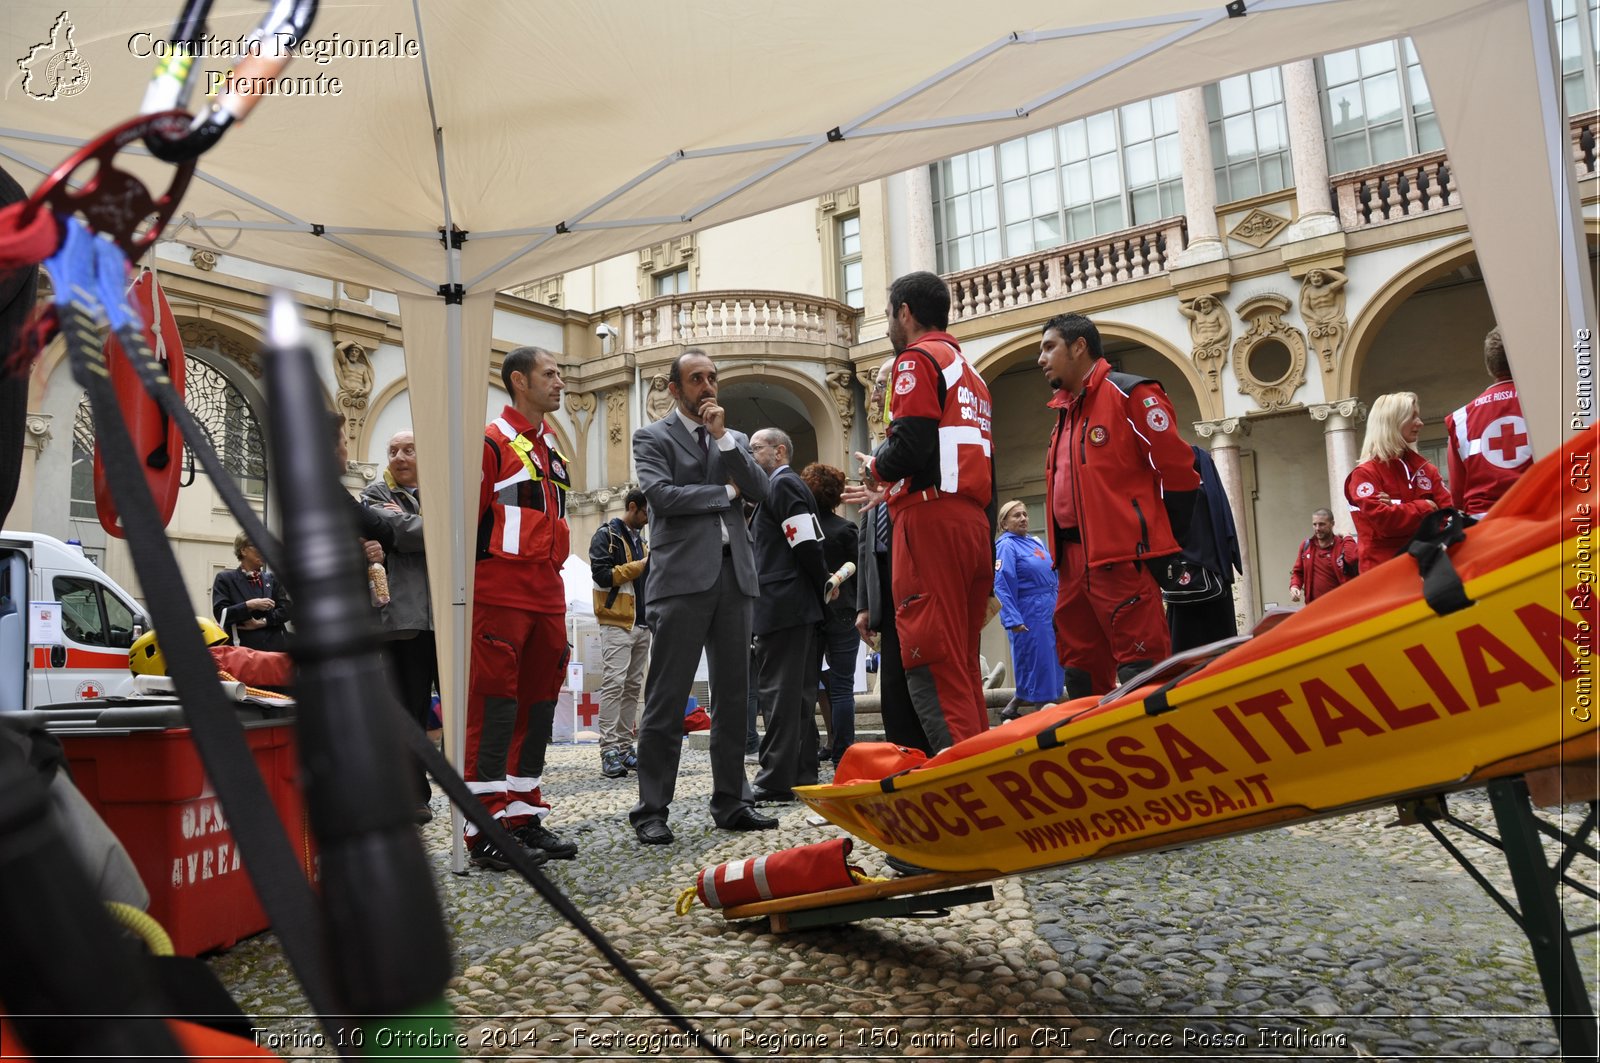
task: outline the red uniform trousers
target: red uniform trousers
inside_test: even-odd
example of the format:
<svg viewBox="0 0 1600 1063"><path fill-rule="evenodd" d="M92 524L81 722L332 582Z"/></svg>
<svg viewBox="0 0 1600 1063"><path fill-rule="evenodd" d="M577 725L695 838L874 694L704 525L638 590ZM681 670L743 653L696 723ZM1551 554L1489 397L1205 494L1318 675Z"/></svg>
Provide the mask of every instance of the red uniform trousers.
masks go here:
<svg viewBox="0 0 1600 1063"><path fill-rule="evenodd" d="M893 515L892 568L891 587L904 669L929 668L953 743L988 730L988 717L979 668L980 637L993 584L993 553L985 511L965 496L950 495L900 508Z"/></svg>
<svg viewBox="0 0 1600 1063"><path fill-rule="evenodd" d="M1147 565L1124 561L1088 567L1082 541L1063 541L1058 550L1059 589L1054 619L1058 656L1063 666L1089 672L1095 693L1105 693L1115 688L1117 667L1136 660L1159 661L1170 655L1170 637L1159 586Z"/></svg>
<svg viewBox="0 0 1600 1063"><path fill-rule="evenodd" d="M507 830L513 830L550 811L540 790L546 750L551 738L554 706L565 678L568 650L563 613L538 613L501 605L476 603L473 612L472 649L467 707L463 775L468 787ZM469 821L464 832L469 841L479 832Z"/></svg>

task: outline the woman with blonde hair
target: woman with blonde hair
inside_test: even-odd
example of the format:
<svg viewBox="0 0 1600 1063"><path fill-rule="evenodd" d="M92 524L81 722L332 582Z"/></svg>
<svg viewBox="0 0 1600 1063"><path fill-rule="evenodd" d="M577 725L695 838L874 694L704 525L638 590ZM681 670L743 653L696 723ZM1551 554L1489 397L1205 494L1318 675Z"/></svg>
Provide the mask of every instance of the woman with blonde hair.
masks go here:
<svg viewBox="0 0 1600 1063"><path fill-rule="evenodd" d="M1371 407L1359 463L1343 485L1358 537L1361 572L1397 555L1405 548L1428 513L1454 505L1438 469L1414 448L1423 423L1416 393L1400 392L1380 396Z"/></svg>

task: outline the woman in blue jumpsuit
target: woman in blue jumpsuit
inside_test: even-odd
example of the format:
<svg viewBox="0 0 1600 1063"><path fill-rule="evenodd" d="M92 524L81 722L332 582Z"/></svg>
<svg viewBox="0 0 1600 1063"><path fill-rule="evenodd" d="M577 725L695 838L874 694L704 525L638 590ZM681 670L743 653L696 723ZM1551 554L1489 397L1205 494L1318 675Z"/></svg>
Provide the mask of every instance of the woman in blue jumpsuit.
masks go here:
<svg viewBox="0 0 1600 1063"><path fill-rule="evenodd" d="M1010 500L999 511L1000 534L996 544L995 592L1001 606L1000 616L1008 634L1016 678L1016 695L1000 715L1004 719L1013 719L1025 711L1061 700L1064 676L1056 654L1053 615L1057 592L1057 576L1045 547L1028 535L1028 512L1022 500Z"/></svg>

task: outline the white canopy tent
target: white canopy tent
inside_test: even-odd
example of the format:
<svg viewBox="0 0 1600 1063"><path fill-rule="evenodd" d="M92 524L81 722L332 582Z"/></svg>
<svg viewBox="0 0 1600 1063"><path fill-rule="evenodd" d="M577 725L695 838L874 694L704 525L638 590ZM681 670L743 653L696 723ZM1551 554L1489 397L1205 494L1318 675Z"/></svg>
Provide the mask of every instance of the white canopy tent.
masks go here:
<svg viewBox="0 0 1600 1063"><path fill-rule="evenodd" d="M1546 0L1166 0L1126 0L1114 5L1056 0L876 2L817 0L801 5L695 0L666 4L641 0L373 0L323 4L308 37L331 56L295 59L289 76L324 80L269 100L204 157L181 209L214 234L240 233L230 254L398 292L410 379L410 392L423 482L450 486L424 495L426 521L436 532L430 559L446 706L462 704L470 543L494 291L1139 99L1368 42L1410 36L1422 61L1495 314L1507 336L1537 452L1549 452L1567 432L1575 383L1573 342L1596 318ZM17 57L0 104L0 155L20 178L52 168L71 147L134 114L156 60L149 53L177 15L178 0L72 0L70 41L56 27L62 0L11 0L0 15L6 57ZM264 5L218 0L210 23L214 38L236 40L258 21ZM74 94L51 91L50 58L72 47L86 79ZM403 57L348 58L340 52L385 42ZM146 158L135 169L164 187L166 167ZM197 60L199 80L234 63L224 57ZM192 226L180 238L205 243Z"/></svg>

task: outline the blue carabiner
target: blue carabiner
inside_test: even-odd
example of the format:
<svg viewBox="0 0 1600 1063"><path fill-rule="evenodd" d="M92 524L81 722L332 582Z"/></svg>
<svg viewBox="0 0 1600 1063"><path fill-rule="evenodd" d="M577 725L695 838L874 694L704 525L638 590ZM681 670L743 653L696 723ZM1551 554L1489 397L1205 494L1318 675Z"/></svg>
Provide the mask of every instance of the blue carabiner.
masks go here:
<svg viewBox="0 0 1600 1063"><path fill-rule="evenodd" d="M293 48L302 41L316 14L319 0L274 0L271 10L244 39L246 53L228 81L229 87L203 111L195 116L186 134L175 140L147 137L144 144L157 158L174 163L192 159L212 148L234 122L243 120L262 97L257 94L239 91L234 86L278 77L292 57ZM205 20L213 0L188 0L174 29L172 54L160 58L141 107L141 114L186 107L192 88L193 56L205 34Z"/></svg>

